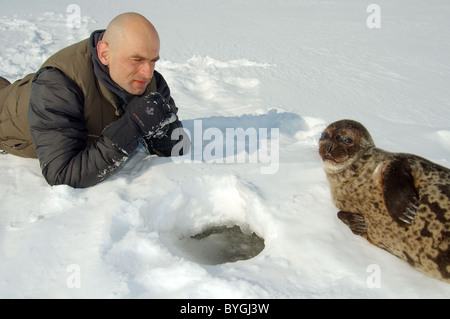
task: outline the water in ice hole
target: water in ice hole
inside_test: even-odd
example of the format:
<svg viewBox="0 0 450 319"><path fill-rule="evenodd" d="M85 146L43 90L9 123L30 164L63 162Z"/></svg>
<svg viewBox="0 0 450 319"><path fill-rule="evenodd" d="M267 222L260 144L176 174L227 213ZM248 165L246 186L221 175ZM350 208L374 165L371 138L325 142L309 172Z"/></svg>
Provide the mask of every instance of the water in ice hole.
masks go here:
<svg viewBox="0 0 450 319"><path fill-rule="evenodd" d="M211 227L198 234L188 237L173 239L172 242L184 256L184 257L200 264L209 265L215 265L242 260L248 260L258 255L264 248L264 239L258 236L254 233L243 232L239 226L236 225L232 227L222 226L217 226Z"/></svg>

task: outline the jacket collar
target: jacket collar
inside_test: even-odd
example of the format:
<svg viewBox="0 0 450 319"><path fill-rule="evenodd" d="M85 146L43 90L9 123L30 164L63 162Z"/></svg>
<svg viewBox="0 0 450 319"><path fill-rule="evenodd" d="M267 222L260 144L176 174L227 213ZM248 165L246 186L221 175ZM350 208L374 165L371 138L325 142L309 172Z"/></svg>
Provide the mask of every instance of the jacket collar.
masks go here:
<svg viewBox="0 0 450 319"><path fill-rule="evenodd" d="M90 37L89 44L89 48L92 54L92 58L94 73L101 84L105 87L100 86L101 90L104 91L104 87L115 94L118 98L117 102L121 105L127 104L136 96L129 93L120 87L117 83L113 81L109 74L109 70L108 67L102 64L98 57L97 50L97 44L102 38L105 30L97 30L92 33Z"/></svg>

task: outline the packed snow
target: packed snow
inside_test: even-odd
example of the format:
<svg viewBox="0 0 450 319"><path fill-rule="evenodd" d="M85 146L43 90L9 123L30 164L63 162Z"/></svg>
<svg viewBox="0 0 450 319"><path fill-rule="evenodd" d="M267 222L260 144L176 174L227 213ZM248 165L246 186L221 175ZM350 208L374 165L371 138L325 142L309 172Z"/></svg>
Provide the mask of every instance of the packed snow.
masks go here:
<svg viewBox="0 0 450 319"><path fill-rule="evenodd" d="M75 189L68 186L49 186L42 177L38 161L0 154L0 298L446 298L450 297L450 285L420 273L403 261L353 234L337 217L317 150L320 133L329 123L346 118L357 120L367 127L379 147L392 151L414 153L450 168L450 40L450 2L446 0L422 1L381 1L352 0L326 1L298 0L279 0L105 1L43 1L18 0L2 3L0 17L0 75L14 81L36 71L45 59L63 47L86 38L92 31L105 28L111 19L122 12L136 11L144 15L156 26L161 38L161 59L156 66L168 82L179 110L179 116L191 137L193 152L179 159L151 157L139 149L117 174L90 189ZM236 262L234 250L250 253ZM233 138L243 132L252 138Z"/></svg>

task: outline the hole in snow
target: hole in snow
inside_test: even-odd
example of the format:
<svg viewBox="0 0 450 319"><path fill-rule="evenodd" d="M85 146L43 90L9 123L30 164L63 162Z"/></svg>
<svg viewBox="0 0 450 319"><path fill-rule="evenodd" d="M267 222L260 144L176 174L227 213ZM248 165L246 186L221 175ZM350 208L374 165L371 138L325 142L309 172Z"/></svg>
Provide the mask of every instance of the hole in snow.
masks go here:
<svg viewBox="0 0 450 319"><path fill-rule="evenodd" d="M186 258L198 263L208 265L215 265L242 260L248 260L258 255L264 248L264 239L258 236L253 232L243 232L239 226L236 225L232 227L222 226L211 227L198 234L178 240L177 246L182 251Z"/></svg>

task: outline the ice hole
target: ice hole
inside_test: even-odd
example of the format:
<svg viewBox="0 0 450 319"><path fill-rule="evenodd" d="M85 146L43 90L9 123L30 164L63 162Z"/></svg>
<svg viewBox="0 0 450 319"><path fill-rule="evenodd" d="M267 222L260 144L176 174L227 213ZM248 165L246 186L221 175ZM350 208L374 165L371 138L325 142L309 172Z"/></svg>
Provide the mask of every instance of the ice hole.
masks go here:
<svg viewBox="0 0 450 319"><path fill-rule="evenodd" d="M243 232L239 226L236 225L232 227L222 226L217 226L211 227L195 235L178 240L177 246L182 251L186 258L198 263L206 265L215 265L243 260L247 260L255 257L262 252L265 246L264 239L260 237L253 232Z"/></svg>

